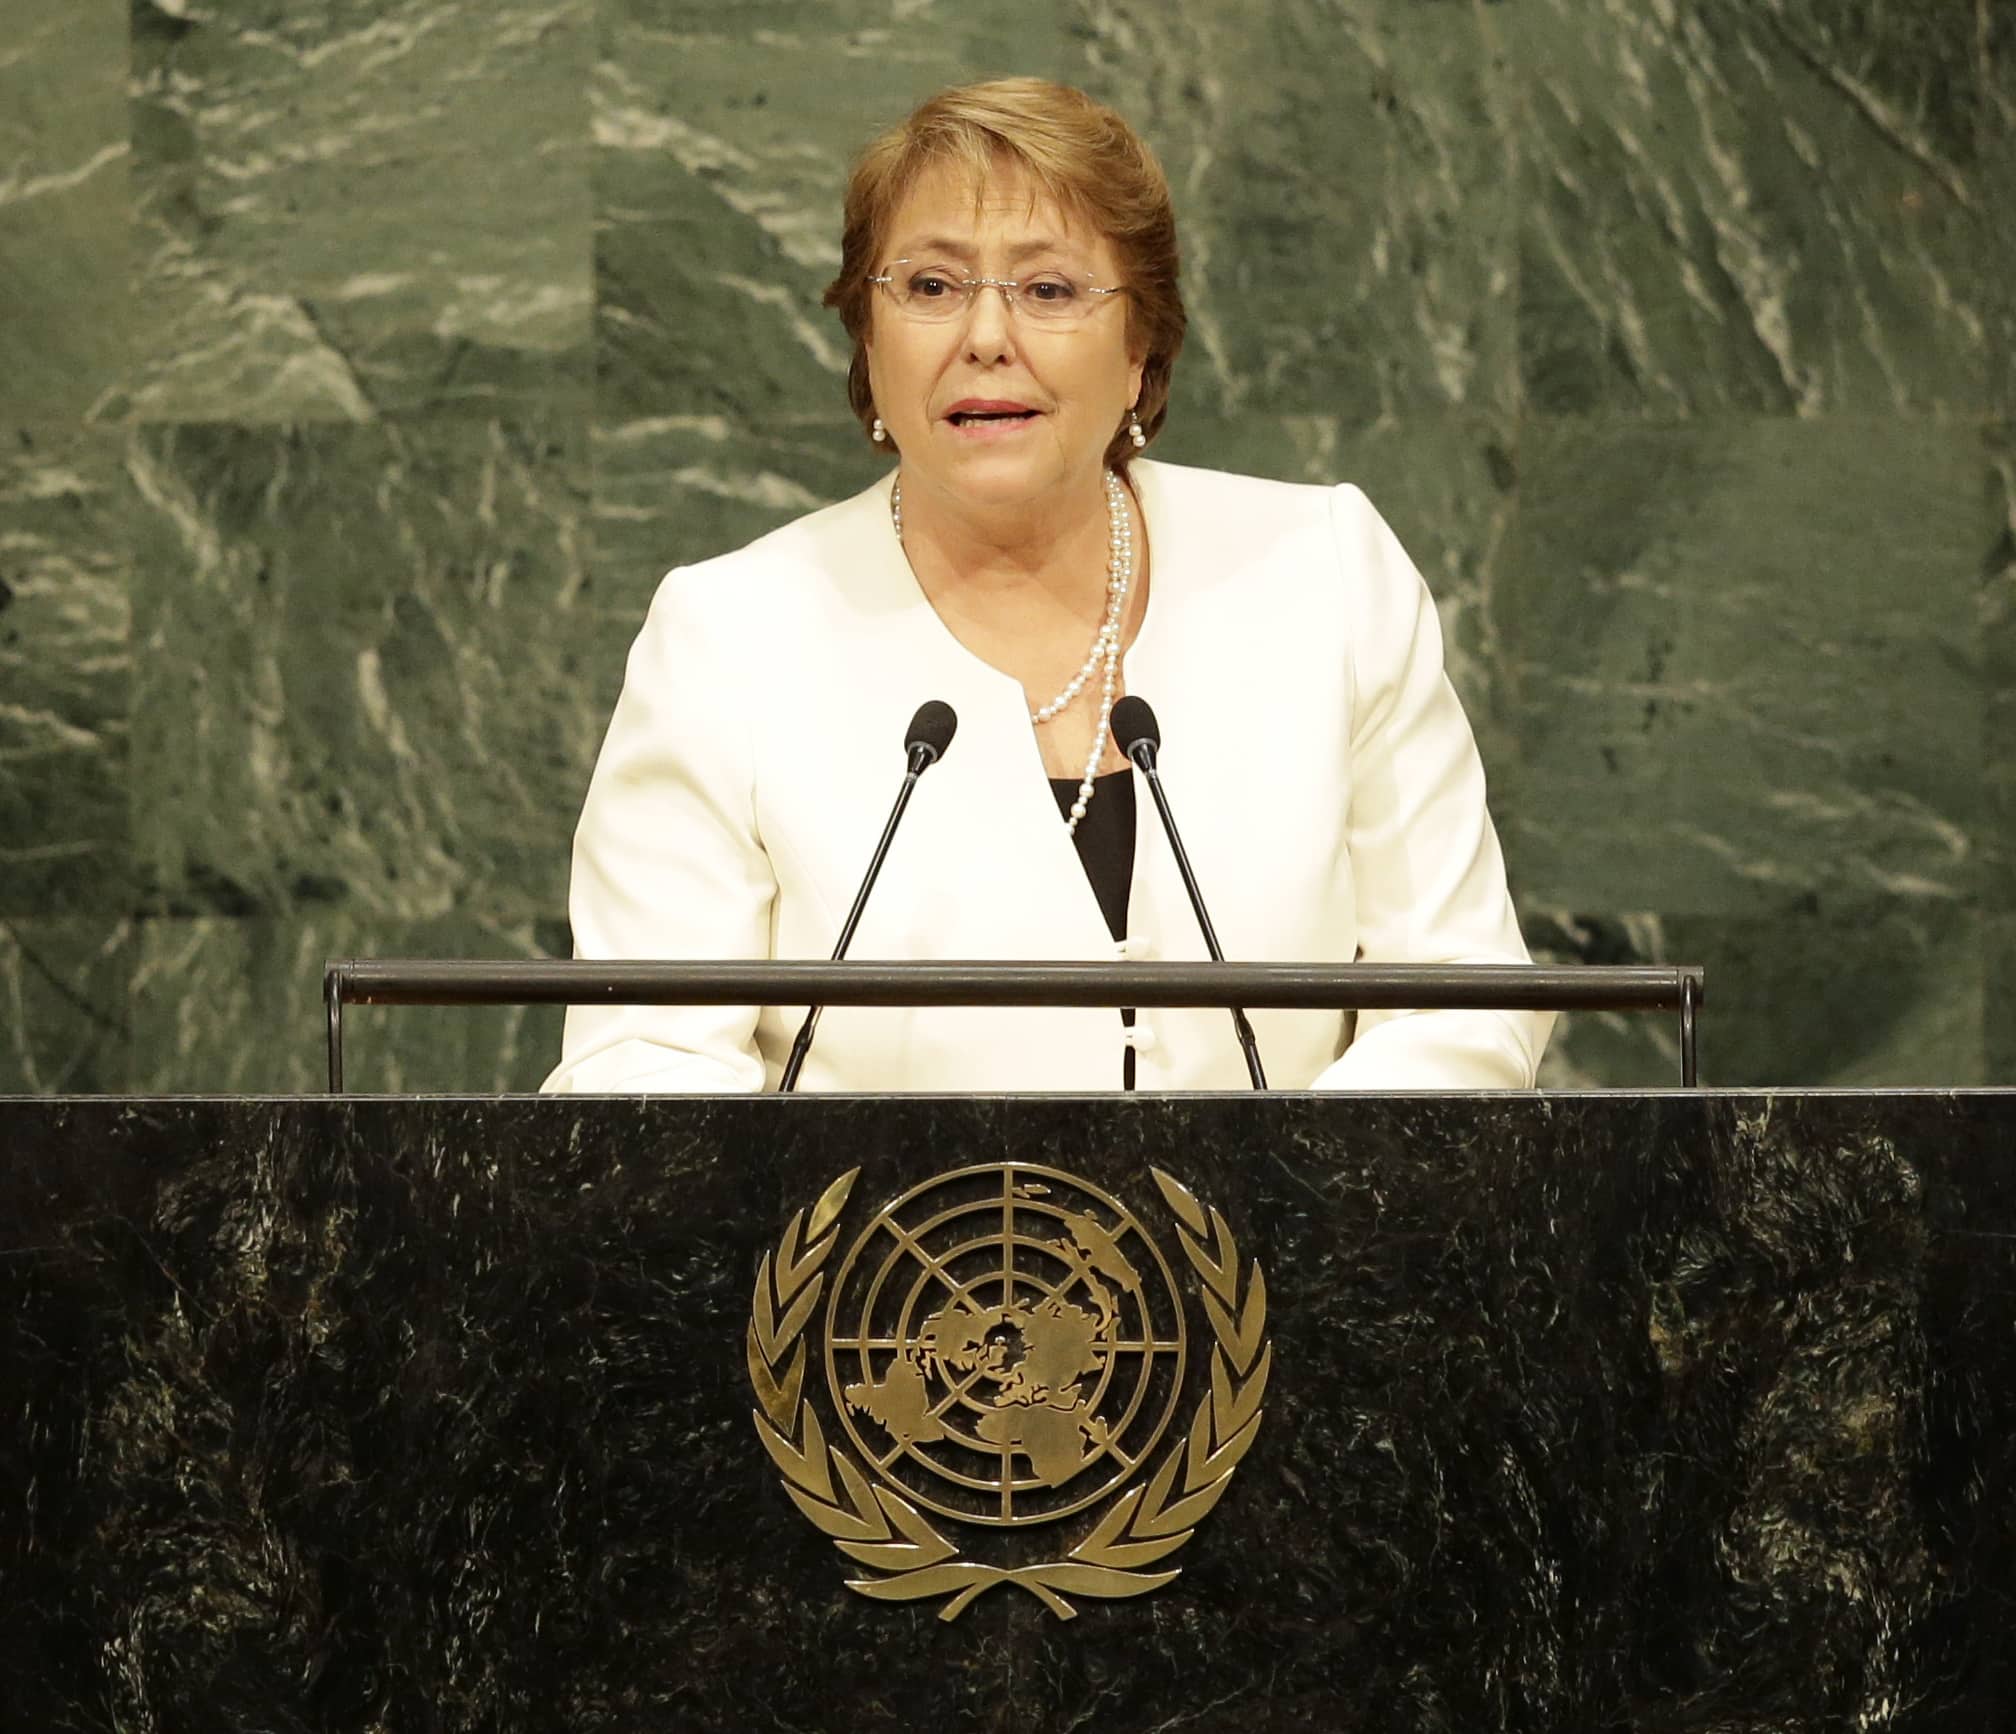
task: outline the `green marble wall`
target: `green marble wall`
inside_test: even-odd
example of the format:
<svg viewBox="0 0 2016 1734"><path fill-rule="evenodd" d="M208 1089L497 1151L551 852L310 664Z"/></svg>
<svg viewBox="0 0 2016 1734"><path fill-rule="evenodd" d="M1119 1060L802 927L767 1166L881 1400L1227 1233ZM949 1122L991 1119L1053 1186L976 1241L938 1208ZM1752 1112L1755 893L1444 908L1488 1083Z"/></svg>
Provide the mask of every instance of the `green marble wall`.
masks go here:
<svg viewBox="0 0 2016 1734"><path fill-rule="evenodd" d="M839 328L821 309L847 153L939 84L1009 70L1069 78L1123 107L1161 150L1180 199L1194 327L1163 452L1175 459L1367 486L1436 587L1535 948L1553 958L1699 960L1712 970L1703 1071L1717 1083L2016 1082L2016 86L2016 7L2007 0L1212 0L344 0L0 0L0 1091L312 1089L320 1076L318 969L332 953L563 953L567 841L628 641L659 573L862 485L877 466L844 412ZM558 1042L546 1013L359 1012L351 1074L368 1088L529 1088ZM1565 1025L1548 1063L1554 1084L1658 1084L1675 1074L1670 1031L1588 1017Z"/></svg>

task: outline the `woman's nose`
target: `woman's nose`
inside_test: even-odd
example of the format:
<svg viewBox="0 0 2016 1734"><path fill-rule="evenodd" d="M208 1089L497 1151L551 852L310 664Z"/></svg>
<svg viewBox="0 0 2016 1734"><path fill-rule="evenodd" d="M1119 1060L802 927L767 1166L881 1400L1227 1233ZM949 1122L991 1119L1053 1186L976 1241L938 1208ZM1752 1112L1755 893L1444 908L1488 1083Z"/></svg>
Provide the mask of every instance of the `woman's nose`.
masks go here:
<svg viewBox="0 0 2016 1734"><path fill-rule="evenodd" d="M966 322L966 340L969 351L977 356L991 358L1009 353L1012 349L1012 316L1008 289L988 283L975 289L969 301Z"/></svg>

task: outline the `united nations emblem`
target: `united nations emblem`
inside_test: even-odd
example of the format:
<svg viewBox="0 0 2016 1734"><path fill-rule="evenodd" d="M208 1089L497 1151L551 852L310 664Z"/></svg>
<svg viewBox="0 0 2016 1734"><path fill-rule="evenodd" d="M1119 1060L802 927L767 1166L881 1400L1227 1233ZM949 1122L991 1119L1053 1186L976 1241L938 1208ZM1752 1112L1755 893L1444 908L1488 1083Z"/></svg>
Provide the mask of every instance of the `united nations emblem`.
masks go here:
<svg viewBox="0 0 2016 1734"><path fill-rule="evenodd" d="M951 1620L995 1584L1019 1585L1064 1619L1076 1613L1069 1597L1133 1597L1173 1581L1180 1568L1152 1569L1187 1543L1256 1437L1270 1364L1264 1278L1256 1263L1241 1281L1238 1249L1226 1221L1165 1172L1151 1171L1192 1271L1212 1336L1208 1384L1181 1434L1156 1461L1183 1399L1190 1346L1181 1286L1148 1227L1114 1195L1062 1170L1011 1161L939 1174L890 1202L863 1227L828 1273L858 1169L843 1175L791 1222L758 1271L746 1349L758 1431L798 1508L847 1555L877 1574L850 1580L850 1588L884 1601L948 1597L940 1617ZM845 1440L830 1444L805 1383L821 1294L826 1395ZM946 1529L1011 1532L979 1559ZM1062 1556L1037 1533L1075 1518L1079 1532Z"/></svg>

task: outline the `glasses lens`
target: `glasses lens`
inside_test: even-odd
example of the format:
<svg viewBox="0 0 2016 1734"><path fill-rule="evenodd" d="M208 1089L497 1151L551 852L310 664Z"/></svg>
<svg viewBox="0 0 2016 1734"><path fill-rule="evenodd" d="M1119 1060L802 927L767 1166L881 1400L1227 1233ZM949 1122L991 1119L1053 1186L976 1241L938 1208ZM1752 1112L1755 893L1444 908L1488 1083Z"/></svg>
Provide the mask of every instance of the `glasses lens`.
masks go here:
<svg viewBox="0 0 2016 1734"><path fill-rule="evenodd" d="M1020 311L1031 318L1050 323L1076 322L1098 299L1088 290L1089 280L1076 273L1060 269L1051 269L1031 274L1021 280L1017 300Z"/></svg>
<svg viewBox="0 0 2016 1734"><path fill-rule="evenodd" d="M928 320L942 320L958 316L965 308L968 298L964 274L949 267L921 265L900 261L889 266L884 274L888 279L887 287L892 298L903 311L913 317Z"/></svg>

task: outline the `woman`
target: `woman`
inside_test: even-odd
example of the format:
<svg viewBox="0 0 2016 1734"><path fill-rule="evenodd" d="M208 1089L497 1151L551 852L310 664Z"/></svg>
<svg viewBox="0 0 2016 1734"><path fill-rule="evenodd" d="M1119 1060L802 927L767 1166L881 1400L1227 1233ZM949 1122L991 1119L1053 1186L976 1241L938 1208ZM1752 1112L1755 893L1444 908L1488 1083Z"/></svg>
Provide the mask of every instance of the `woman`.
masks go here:
<svg viewBox="0 0 2016 1734"><path fill-rule="evenodd" d="M1161 428L1184 327L1172 206L1160 168L1123 120L1078 92L1032 79L944 91L867 149L849 184L840 273L826 295L855 343L849 396L871 440L898 460L883 482L734 552L667 576L637 642L575 839L571 910L578 955L590 958L826 958L901 778L903 730L922 700L947 700L960 718L956 745L920 785L850 951L855 958L1203 959L1204 948L1160 826L1137 824L1132 771L1110 735L1111 704L1129 690L1150 699L1162 723L1165 780L1228 957L1245 960L1526 962L1470 732L1442 671L1437 616L1406 554L1361 494L1157 465L1136 456ZM1224 1011L1149 1009L1127 1029L1112 1010L834 1008L826 1013L799 1087L850 1090L1244 1089L1247 1073ZM1505 1012L1364 1013L1255 1011L1252 1022L1276 1087L1529 1087L1549 1020ZM753 1091L775 1084L803 1008L574 1008L550 1088L589 1091Z"/></svg>

